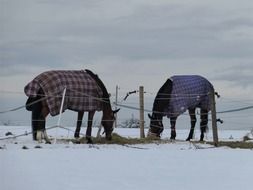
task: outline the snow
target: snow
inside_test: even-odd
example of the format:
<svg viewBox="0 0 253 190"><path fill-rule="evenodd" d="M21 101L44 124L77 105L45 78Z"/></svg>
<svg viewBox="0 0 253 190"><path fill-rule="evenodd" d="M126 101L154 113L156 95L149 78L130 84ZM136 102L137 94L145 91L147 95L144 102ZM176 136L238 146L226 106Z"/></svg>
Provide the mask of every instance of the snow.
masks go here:
<svg viewBox="0 0 253 190"><path fill-rule="evenodd" d="M151 190L175 189L180 190L190 189L221 190L237 190L241 188L245 190L252 189L252 171L253 151L245 149L233 149L226 147L215 148L207 144L200 144L196 147L191 143L183 141L178 141L173 143L161 144L133 145L126 146L118 145L95 145L64 143L59 139L64 138L70 138L74 135L63 129L48 130L48 134L53 137L57 134L57 139L56 144L39 144L31 140L31 135L21 137L14 139L10 139L0 140L0 157L1 161L0 172L0 190L18 190L22 189L31 190L42 190L46 189L61 190L68 190L72 189L79 190L97 190L101 189L140 190L140 189ZM5 133L9 131L16 135L29 131L31 127L17 126L0 126L0 138L5 137ZM231 136L235 140L240 140L248 131L225 131L220 130L219 135L222 140L230 140ZM130 129L116 128L114 131L122 136L138 137L139 133L138 129ZM178 130L178 139L186 139L189 130ZM169 137L169 131L165 130L163 138ZM212 140L211 134L207 134L207 139ZM196 130L196 138L199 139L199 132ZM94 137L98 129L95 128L93 132ZM39 145L42 148L34 148ZM24 146L29 149L23 149Z"/></svg>

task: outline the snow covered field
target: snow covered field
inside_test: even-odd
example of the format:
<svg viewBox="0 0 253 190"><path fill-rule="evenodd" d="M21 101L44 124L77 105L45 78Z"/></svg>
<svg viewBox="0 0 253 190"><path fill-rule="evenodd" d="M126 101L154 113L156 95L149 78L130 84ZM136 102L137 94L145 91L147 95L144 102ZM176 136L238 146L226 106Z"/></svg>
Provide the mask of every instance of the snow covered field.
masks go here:
<svg viewBox="0 0 253 190"><path fill-rule="evenodd" d="M114 145L93 145L64 143L59 140L54 144L50 145L46 144L40 144L40 148L35 148L38 144L31 140L31 135L11 139L0 140L0 190L40 190L44 189L61 190L99 190L103 189L134 190L138 190L142 189L149 190L181 189L230 190L237 190L239 189L248 190L253 188L252 180L253 162L253 151L244 149L233 149L225 147L214 148L207 144L199 144L200 149L188 142L178 142L167 144L153 144L128 146ZM11 132L15 135L22 134L30 131L30 127L18 126L0 126L0 138L4 138L7 131ZM240 140L248 131L225 131L219 131L219 137L223 140ZM48 134L53 137L57 136L57 139L64 138L72 138L73 134L63 129L48 130ZM131 137L138 137L139 133L138 129L128 129L116 128L114 132L122 136ZM184 140L188 134L188 130L178 130L178 139ZM167 138L170 132L166 129L162 138ZM212 141L211 130L206 137ZM93 135L96 136L97 128L93 129ZM196 130L196 138L199 138L199 131Z"/></svg>

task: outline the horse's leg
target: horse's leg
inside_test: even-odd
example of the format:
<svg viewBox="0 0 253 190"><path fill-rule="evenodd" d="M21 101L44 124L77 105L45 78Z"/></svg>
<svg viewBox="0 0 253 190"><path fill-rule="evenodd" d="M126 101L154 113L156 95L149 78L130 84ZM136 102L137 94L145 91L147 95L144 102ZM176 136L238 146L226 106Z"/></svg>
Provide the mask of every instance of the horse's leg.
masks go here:
<svg viewBox="0 0 253 190"><path fill-rule="evenodd" d="M191 127L188 138L185 140L187 141L191 140L193 138L194 130L196 123L197 119L196 118L195 109L189 109L189 113L191 121Z"/></svg>
<svg viewBox="0 0 253 190"><path fill-rule="evenodd" d="M44 140L45 138L46 143L51 143L47 135L45 127L46 123L46 118L49 112L48 108L45 106L40 102L36 104L35 105L32 112L32 123L33 135L33 139L39 141L41 144L43 138Z"/></svg>
<svg viewBox="0 0 253 190"><path fill-rule="evenodd" d="M86 132L86 139L88 144L89 144L93 143L91 138L92 126L93 121L93 117L95 113L95 111L92 111L88 112L88 124Z"/></svg>
<svg viewBox="0 0 253 190"><path fill-rule="evenodd" d="M84 113L85 112L81 111L79 113L78 111L78 116L77 121L76 128L74 136L75 138L79 138L81 126L82 125L82 121Z"/></svg>
<svg viewBox="0 0 253 190"><path fill-rule="evenodd" d="M48 137L45 126L46 126L46 117L47 117L49 113L49 109L48 109L47 105L44 105L42 109L42 114L41 112L43 119L43 124L42 122L43 132L43 137L42 135L43 139L47 142L45 143L51 144L51 143Z"/></svg>
<svg viewBox="0 0 253 190"><path fill-rule="evenodd" d="M38 123L38 128L37 132L36 137L39 142L42 142L42 138L43 139L45 140L47 144L51 144L51 143L48 137L45 126L46 126L46 118L49 113L48 107L44 104L42 104L41 112L40 113Z"/></svg>
<svg viewBox="0 0 253 190"><path fill-rule="evenodd" d="M32 108L32 126L33 140L40 140L41 142L41 139L39 135L38 134L38 138L37 139L37 134L39 130L40 132L42 128L43 130L44 120L43 122L42 111L42 103L40 102L36 103L35 103ZM35 100L38 100L39 99L37 96Z"/></svg>
<svg viewBox="0 0 253 190"><path fill-rule="evenodd" d="M200 141L203 141L204 137L204 133L206 132L208 123L208 111L206 110L201 109L201 115L200 130L201 130Z"/></svg>
<svg viewBox="0 0 253 190"><path fill-rule="evenodd" d="M171 135L170 139L173 139L173 141L176 137L176 130L175 125L176 127L176 121L177 117L172 117L170 118L171 130Z"/></svg>
<svg viewBox="0 0 253 190"><path fill-rule="evenodd" d="M33 107L31 116L32 118L31 125L32 123L32 132L33 140L37 140L37 133L38 129L39 121L41 111L41 107L40 109L39 105L35 104Z"/></svg>

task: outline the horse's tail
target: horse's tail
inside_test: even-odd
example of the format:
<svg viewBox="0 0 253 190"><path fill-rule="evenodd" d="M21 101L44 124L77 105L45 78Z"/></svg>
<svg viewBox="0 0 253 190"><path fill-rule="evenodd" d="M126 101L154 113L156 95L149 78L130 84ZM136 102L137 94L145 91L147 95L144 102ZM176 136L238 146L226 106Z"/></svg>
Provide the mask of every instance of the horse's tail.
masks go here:
<svg viewBox="0 0 253 190"><path fill-rule="evenodd" d="M27 111L32 111L34 106L33 107L33 102L37 100L37 96L36 98L32 97L28 97L27 101L26 102L26 106L25 104L26 108Z"/></svg>
<svg viewBox="0 0 253 190"><path fill-rule="evenodd" d="M34 111L33 110L38 104L39 103L46 98L44 95L44 93L42 89L40 88L36 96L34 97L28 97L28 98L25 105L26 109L26 110L30 111Z"/></svg>
<svg viewBox="0 0 253 190"><path fill-rule="evenodd" d="M208 128L208 117L209 111L205 109L201 109L201 113L200 115L201 119L200 124L200 128L202 132L207 133L209 129Z"/></svg>

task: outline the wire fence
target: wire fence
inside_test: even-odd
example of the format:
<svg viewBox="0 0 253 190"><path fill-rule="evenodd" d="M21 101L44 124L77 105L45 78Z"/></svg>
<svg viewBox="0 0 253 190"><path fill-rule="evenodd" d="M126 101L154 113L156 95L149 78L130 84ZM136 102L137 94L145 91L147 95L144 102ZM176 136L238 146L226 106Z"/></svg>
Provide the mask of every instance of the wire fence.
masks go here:
<svg viewBox="0 0 253 190"><path fill-rule="evenodd" d="M221 104L225 105L229 105L230 108L228 109L217 110L217 114L221 119L225 119L226 124L230 122L238 123L238 125L248 126L248 128L253 127L251 120L248 123L245 119L253 118L253 115L246 110L253 110L253 99L241 100L230 98L221 97L220 99L217 99L217 105ZM130 112L135 112L135 116L139 110L138 94L138 90L134 90L125 93L121 92L120 97L118 102L112 101L112 106L127 110ZM149 96L145 100L145 107L144 112L151 113L155 110L152 110L152 104L154 100L156 93L150 92L145 92L146 96ZM173 98L197 98L200 96L206 96L209 94L187 94L189 95L181 94L177 94L176 97L171 97L168 99L173 100ZM19 110L24 110L25 106L24 104L13 108L2 110L0 110L0 116L11 112L15 112ZM24 96L23 92L11 91L0 91L0 94L4 94L6 95L11 94L20 95ZM6 121L1 121L6 125L11 123L15 123L24 124L27 120L23 120L13 120L9 123ZM132 117L127 119L125 118L118 117L117 121L122 122L127 120L132 119L138 120L137 117ZM68 98L78 98L81 96L86 96L90 98L94 98L96 97L91 97L86 94L80 93L79 92L80 96L72 97ZM48 97L43 95L41 99L34 103L45 100ZM73 122L69 122L70 125L75 125L76 122L71 121ZM101 99L96 98L96 99L102 102L106 100L99 98ZM55 96L50 94L50 97L55 97L59 98L59 95ZM183 113L182 116L188 116L188 113ZM110 96L111 100L115 99L115 96ZM161 112L155 111L157 112L166 115L166 112ZM83 124L87 122L87 120L83 120ZM197 116L201 114L197 112ZM171 95L169 94L162 94L165 95ZM220 107L222 106L217 106Z"/></svg>

